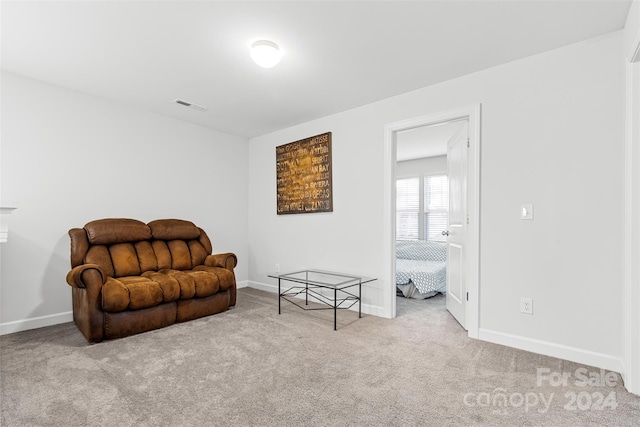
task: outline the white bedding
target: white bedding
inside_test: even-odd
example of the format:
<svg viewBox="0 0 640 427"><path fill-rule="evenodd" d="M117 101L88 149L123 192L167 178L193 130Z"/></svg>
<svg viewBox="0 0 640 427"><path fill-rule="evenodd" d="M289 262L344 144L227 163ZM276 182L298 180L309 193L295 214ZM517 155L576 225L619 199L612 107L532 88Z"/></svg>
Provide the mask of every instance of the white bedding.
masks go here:
<svg viewBox="0 0 640 427"><path fill-rule="evenodd" d="M398 241L396 248L396 284L406 297L421 298L432 296L439 292L446 293L446 244L441 242L417 241Z"/></svg>

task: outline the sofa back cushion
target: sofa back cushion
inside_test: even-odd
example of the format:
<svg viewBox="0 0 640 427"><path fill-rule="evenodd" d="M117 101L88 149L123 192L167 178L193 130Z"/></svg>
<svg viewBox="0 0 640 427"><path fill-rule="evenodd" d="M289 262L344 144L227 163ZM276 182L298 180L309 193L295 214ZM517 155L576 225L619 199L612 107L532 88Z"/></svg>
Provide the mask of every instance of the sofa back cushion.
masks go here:
<svg viewBox="0 0 640 427"><path fill-rule="evenodd" d="M142 222L132 219L119 218L115 219L104 219L88 222L84 228L87 234L89 243L94 245L99 244L110 244L126 242L132 242L151 239L152 235L150 227Z"/></svg>
<svg viewBox="0 0 640 427"><path fill-rule="evenodd" d="M163 240L188 240L197 239L200 235L200 230L192 222L176 219L165 219L161 220L156 220L149 223L148 226L154 239Z"/></svg>
<svg viewBox="0 0 640 427"><path fill-rule="evenodd" d="M152 221L148 225L132 219L103 219L90 222L83 229L72 229L69 233L71 237L71 256L72 264L91 263L101 266L107 276L116 277L137 276L147 271L156 271L162 269L187 270L204 263L205 258L212 253L211 243L205 232L188 221L172 219Z"/></svg>

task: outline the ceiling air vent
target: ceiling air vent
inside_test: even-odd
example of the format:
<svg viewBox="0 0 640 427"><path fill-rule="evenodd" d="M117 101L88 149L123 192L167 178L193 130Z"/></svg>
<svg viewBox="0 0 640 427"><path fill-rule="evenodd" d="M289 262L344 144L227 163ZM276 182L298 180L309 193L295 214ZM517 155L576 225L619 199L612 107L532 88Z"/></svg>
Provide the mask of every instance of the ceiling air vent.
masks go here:
<svg viewBox="0 0 640 427"><path fill-rule="evenodd" d="M173 102L180 105L185 106L198 111L206 111L208 108L179 99L175 99Z"/></svg>

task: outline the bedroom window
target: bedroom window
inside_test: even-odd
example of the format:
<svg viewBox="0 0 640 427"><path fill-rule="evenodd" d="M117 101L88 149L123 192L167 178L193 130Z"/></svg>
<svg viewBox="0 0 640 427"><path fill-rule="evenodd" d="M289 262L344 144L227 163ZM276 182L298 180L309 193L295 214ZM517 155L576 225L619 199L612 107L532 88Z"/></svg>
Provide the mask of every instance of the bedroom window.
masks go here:
<svg viewBox="0 0 640 427"><path fill-rule="evenodd" d="M396 180L396 193L397 197L396 204L396 221L397 225L396 230L396 238L400 240L416 240L420 238L420 198L420 181L419 177L411 177L413 178L400 179Z"/></svg>
<svg viewBox="0 0 640 427"><path fill-rule="evenodd" d="M447 228L448 212L448 180L446 175L440 175L436 176L424 176L424 228L426 236L425 240L446 241L446 237L441 234Z"/></svg>
<svg viewBox="0 0 640 427"><path fill-rule="evenodd" d="M448 212L448 181L446 175L438 175L434 176L421 176L398 179L396 181L396 240L428 240L445 241L441 233L446 229Z"/></svg>

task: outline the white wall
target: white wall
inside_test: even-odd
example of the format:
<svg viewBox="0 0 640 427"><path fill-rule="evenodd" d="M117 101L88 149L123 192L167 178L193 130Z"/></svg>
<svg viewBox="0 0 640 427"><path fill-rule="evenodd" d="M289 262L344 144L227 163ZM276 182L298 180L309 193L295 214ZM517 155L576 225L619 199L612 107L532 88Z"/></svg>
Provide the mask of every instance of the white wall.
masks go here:
<svg viewBox="0 0 640 427"><path fill-rule="evenodd" d="M383 245L383 149L385 124L473 104L482 103L480 321L482 338L525 348L532 345L542 352L615 369L620 367L622 348L622 306L624 73L622 32L616 32L385 100L250 140L249 187L249 285L270 289L277 283L266 277L278 262L283 270L316 267L366 274L381 278L364 290L363 303L367 312L380 314L391 283L382 277L386 249ZM334 213L276 216L275 146L328 131L333 132ZM522 202L534 203L535 221L520 221L518 208ZM519 301L522 296L533 298L534 316L519 313Z"/></svg>
<svg viewBox="0 0 640 427"><path fill-rule="evenodd" d="M71 320L71 289L64 278L70 267L68 230L96 219L107 217L129 217L147 222L158 218L180 218L190 220L208 232L216 252L234 251L238 256L237 281L246 281L248 272L247 247L247 171L248 143L246 139L219 132L3 72L2 77L2 200L17 200L21 206L9 217L9 241L2 245L0 281L1 304L0 323L4 333L35 326Z"/></svg>
<svg viewBox="0 0 640 427"><path fill-rule="evenodd" d="M634 44L637 43L638 37L640 37L640 0L633 0L626 19L624 30L624 50L625 56L635 47Z"/></svg>
<svg viewBox="0 0 640 427"><path fill-rule="evenodd" d="M631 6L624 30L625 46L624 50L627 73L626 89L627 93L626 115L625 178L625 201L626 217L625 230L626 268L625 273L626 287L624 296L626 345L624 361L626 374L624 378L627 389L636 394L640 394L640 313L637 309L640 305L640 52L640 0L635 0Z"/></svg>
<svg viewBox="0 0 640 427"><path fill-rule="evenodd" d="M434 157L429 157L397 162L396 165L395 174L397 178L415 176L421 174L427 175L446 174L447 172L447 156L436 156Z"/></svg>

